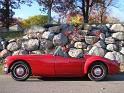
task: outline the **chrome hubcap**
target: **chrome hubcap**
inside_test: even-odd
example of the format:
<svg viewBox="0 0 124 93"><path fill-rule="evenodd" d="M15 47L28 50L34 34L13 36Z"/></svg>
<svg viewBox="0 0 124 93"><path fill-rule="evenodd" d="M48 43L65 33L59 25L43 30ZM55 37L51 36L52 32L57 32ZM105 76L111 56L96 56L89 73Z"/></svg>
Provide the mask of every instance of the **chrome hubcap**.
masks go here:
<svg viewBox="0 0 124 93"><path fill-rule="evenodd" d="M99 68L95 68L94 70L94 74L98 76L102 74L102 70Z"/></svg>
<svg viewBox="0 0 124 93"><path fill-rule="evenodd" d="M16 69L16 73L21 76L22 75L23 75L25 71L24 70L22 67L20 67Z"/></svg>

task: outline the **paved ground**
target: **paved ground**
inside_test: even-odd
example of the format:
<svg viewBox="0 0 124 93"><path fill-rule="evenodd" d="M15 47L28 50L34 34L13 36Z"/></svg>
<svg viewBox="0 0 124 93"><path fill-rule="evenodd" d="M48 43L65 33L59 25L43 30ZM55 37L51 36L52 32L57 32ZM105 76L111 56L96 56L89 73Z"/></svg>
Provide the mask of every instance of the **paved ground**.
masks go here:
<svg viewBox="0 0 124 93"><path fill-rule="evenodd" d="M8 75L0 75L0 93L124 93L124 73L120 73L120 74L113 76L109 76L107 80L105 81L100 82L88 81L86 79L76 78L46 78L42 80L39 80L35 78L31 78L24 82L21 82L15 81Z"/></svg>

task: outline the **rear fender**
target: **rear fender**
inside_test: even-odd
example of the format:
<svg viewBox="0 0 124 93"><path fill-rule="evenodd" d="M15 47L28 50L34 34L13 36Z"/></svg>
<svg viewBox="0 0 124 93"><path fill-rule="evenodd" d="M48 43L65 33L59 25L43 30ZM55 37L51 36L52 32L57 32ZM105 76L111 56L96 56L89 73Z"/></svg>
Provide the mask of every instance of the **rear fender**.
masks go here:
<svg viewBox="0 0 124 93"><path fill-rule="evenodd" d="M84 74L87 74L89 69L90 65L96 62L100 62L104 64L108 67L106 63L107 61L105 58L97 56L93 57L91 57L86 60L84 67Z"/></svg>

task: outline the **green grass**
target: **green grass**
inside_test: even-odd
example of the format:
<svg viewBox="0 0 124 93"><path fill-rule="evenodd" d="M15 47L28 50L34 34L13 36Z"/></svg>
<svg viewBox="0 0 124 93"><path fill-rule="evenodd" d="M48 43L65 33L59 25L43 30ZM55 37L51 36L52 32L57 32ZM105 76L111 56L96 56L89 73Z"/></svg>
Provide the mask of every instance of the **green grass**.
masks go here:
<svg viewBox="0 0 124 93"><path fill-rule="evenodd" d="M2 37L8 39L13 39L16 38L14 39L22 37L24 33L23 31L15 31L11 32L0 32L0 37Z"/></svg>

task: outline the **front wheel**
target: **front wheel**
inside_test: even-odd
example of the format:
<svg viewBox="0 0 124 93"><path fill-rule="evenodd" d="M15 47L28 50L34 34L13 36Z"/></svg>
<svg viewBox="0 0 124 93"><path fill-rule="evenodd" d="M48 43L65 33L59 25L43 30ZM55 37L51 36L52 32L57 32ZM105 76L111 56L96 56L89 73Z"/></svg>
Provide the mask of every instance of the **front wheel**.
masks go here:
<svg viewBox="0 0 124 93"><path fill-rule="evenodd" d="M11 70L11 75L14 80L19 81L24 81L28 79L30 75L31 69L30 71L30 67L24 62L22 61L18 61L12 65Z"/></svg>
<svg viewBox="0 0 124 93"><path fill-rule="evenodd" d="M107 75L107 69L105 65L101 63L95 63L91 65L88 72L88 78L93 81L100 81L105 79Z"/></svg>

